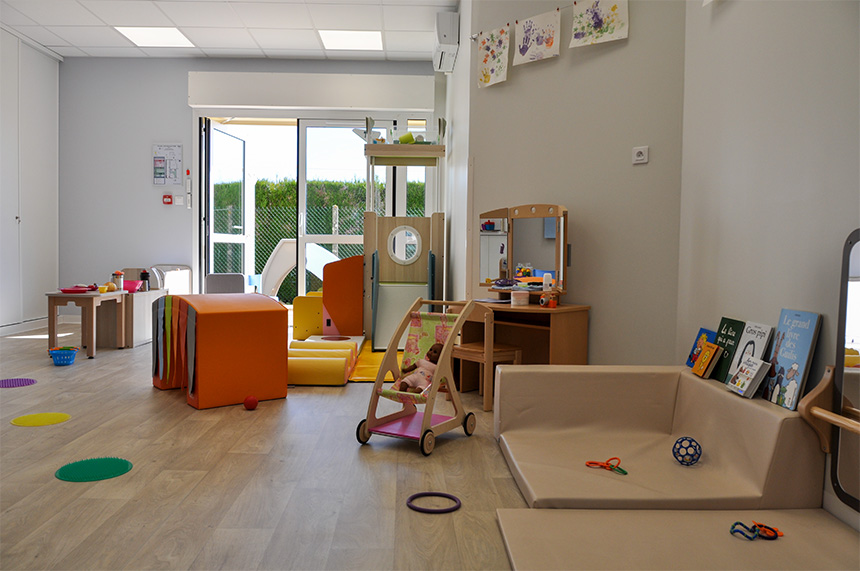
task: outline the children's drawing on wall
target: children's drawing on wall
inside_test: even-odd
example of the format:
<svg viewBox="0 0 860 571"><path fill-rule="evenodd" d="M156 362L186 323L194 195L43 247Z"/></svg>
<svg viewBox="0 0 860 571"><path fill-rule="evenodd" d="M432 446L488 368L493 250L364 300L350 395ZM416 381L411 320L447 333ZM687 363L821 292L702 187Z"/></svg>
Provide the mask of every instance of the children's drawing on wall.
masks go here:
<svg viewBox="0 0 860 571"><path fill-rule="evenodd" d="M556 10L524 20L517 21L515 25L515 46L513 62L513 66L559 56L558 32L560 28L560 10Z"/></svg>
<svg viewBox="0 0 860 571"><path fill-rule="evenodd" d="M573 48L593 44L623 39L628 37L629 22L628 17L628 0L579 0L574 2L573 11L572 40L569 47Z"/></svg>
<svg viewBox="0 0 860 571"><path fill-rule="evenodd" d="M478 67L478 87L486 87L506 80L509 55L508 54L510 43L510 26L506 25L488 33L481 32L477 39L479 48Z"/></svg>

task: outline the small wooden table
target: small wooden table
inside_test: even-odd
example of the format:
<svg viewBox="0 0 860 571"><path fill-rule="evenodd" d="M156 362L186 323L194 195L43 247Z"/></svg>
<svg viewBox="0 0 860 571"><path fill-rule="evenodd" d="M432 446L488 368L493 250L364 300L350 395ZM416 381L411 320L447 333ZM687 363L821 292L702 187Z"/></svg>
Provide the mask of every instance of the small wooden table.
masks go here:
<svg viewBox="0 0 860 571"><path fill-rule="evenodd" d="M86 348L88 358L94 358L96 351L96 308L106 301L112 301L117 304L116 319L116 348L123 348L125 344L125 313L123 305L127 292L123 290L101 294L97 291L77 294L68 294L60 292L52 292L46 293L48 300L48 349L58 346L57 335L57 308L72 303L81 308L81 343Z"/></svg>

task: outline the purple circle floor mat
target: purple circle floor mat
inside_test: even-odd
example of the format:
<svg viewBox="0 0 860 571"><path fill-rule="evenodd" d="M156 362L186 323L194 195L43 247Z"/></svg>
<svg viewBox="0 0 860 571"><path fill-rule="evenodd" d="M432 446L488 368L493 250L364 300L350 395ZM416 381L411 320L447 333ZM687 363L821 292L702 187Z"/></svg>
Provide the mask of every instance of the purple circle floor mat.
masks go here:
<svg viewBox="0 0 860 571"><path fill-rule="evenodd" d="M0 388L14 388L27 386L36 384L37 380L29 378L9 378L7 379L0 379Z"/></svg>

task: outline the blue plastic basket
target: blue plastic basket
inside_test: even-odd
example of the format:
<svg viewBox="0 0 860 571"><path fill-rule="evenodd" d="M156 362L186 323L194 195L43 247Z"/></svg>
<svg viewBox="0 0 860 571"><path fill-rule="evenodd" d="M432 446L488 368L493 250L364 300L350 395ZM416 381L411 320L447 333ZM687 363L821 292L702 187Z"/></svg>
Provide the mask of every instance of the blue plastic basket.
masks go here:
<svg viewBox="0 0 860 571"><path fill-rule="evenodd" d="M64 366L73 364L75 360L76 354L79 349L78 347L57 347L47 350L53 360L55 366Z"/></svg>

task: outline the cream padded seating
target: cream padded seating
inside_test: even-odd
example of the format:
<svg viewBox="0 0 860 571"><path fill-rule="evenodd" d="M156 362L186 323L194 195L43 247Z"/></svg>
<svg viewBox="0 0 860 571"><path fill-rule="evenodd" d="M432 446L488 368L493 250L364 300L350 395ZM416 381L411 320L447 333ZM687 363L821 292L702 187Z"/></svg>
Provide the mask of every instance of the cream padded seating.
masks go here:
<svg viewBox="0 0 860 571"><path fill-rule="evenodd" d="M694 376L686 367L582 366L502 366L497 369L495 393L495 429L503 454L529 506L536 508L666 509L748 509L815 508L821 507L825 458L814 431L798 414L759 399L745 399L727 391L722 383ZM703 447L703 456L695 466L681 466L672 455L672 445L679 436L693 436ZM603 461L618 456L627 476L584 466L587 460Z"/></svg>

